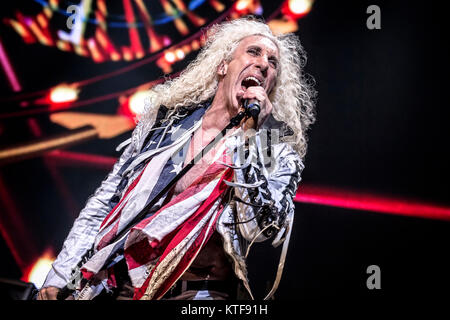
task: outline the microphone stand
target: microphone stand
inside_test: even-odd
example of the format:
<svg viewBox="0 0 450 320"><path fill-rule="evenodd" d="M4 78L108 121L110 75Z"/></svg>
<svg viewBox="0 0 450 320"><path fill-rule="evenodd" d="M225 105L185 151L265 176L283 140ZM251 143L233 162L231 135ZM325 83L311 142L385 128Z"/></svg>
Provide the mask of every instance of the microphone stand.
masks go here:
<svg viewBox="0 0 450 320"><path fill-rule="evenodd" d="M248 116L256 119L259 113L259 105L255 104L251 104L249 108L245 102L245 111L241 111L230 120L229 124L192 159L150 202L142 209L140 213L127 224L110 242L114 242L122 237L145 217L147 213L160 199L163 196L198 162L202 159L204 155L210 151L226 133L226 131L239 125L244 117ZM58 300L65 300L75 289L77 280L80 280L80 269L83 264L91 258L94 252L94 247L91 247L82 258L72 272L72 277L68 284L59 291L57 297Z"/></svg>

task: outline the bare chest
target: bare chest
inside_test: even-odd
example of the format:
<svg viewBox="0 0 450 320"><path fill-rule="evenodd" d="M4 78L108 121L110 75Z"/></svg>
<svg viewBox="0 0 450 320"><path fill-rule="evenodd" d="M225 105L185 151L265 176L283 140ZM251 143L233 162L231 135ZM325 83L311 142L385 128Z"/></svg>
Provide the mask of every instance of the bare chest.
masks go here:
<svg viewBox="0 0 450 320"><path fill-rule="evenodd" d="M217 147L211 150L201 158L201 160L197 161L194 165L176 184L174 188L174 192L173 196L175 196L187 189L198 177L202 176L207 169L213 162L217 151ZM191 161L195 155L197 155L210 140L206 137L200 133L195 135L191 140L186 156L183 167L187 165Z"/></svg>
<svg viewBox="0 0 450 320"><path fill-rule="evenodd" d="M185 190L199 177L205 172L208 166L207 164L196 164L177 182L174 188L174 196L178 195L179 194Z"/></svg>

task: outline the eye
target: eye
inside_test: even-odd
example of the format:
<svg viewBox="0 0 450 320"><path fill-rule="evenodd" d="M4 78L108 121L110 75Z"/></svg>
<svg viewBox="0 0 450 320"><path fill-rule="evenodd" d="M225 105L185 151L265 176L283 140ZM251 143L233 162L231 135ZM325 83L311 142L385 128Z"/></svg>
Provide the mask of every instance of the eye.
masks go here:
<svg viewBox="0 0 450 320"><path fill-rule="evenodd" d="M272 57L270 58L269 59L269 63L270 63L272 67L276 69L278 66L278 60L276 58Z"/></svg>
<svg viewBox="0 0 450 320"><path fill-rule="evenodd" d="M251 47L247 49L247 53L251 54L252 55L259 55L260 51L260 49L256 47Z"/></svg>

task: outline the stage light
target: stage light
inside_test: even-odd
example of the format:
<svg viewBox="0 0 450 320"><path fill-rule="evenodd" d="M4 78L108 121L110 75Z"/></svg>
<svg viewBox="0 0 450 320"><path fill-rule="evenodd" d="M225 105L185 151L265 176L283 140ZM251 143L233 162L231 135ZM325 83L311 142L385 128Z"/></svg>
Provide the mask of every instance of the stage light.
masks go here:
<svg viewBox="0 0 450 320"><path fill-rule="evenodd" d="M175 52L176 57L178 60L182 60L185 56L185 54L182 49L177 49Z"/></svg>
<svg viewBox="0 0 450 320"><path fill-rule="evenodd" d="M286 10L283 10L285 14L286 14L296 19L297 19L306 14L310 11L312 6L313 0L288 0L287 2L287 6L285 6Z"/></svg>
<svg viewBox="0 0 450 320"><path fill-rule="evenodd" d="M51 266L54 260L54 258L50 251L47 251L39 258L33 266L30 272L29 272L27 281L35 284L37 288L40 288L43 284L47 275L51 268Z"/></svg>
<svg viewBox="0 0 450 320"><path fill-rule="evenodd" d="M197 40L193 40L191 44L192 50L198 50L200 47L200 42Z"/></svg>
<svg viewBox="0 0 450 320"><path fill-rule="evenodd" d="M251 0L240 0L236 2L235 6L235 10L239 12L243 12L248 9L248 8L250 4Z"/></svg>
<svg viewBox="0 0 450 320"><path fill-rule="evenodd" d="M163 46L167 47L167 46L171 45L172 42L170 38L166 36L165 35L162 39L164 40L162 40L163 42Z"/></svg>
<svg viewBox="0 0 450 320"><path fill-rule="evenodd" d="M65 103L74 101L78 99L78 89L77 89L73 86L71 86L63 84L53 88L50 93L50 101L53 103Z"/></svg>
<svg viewBox="0 0 450 320"><path fill-rule="evenodd" d="M176 57L174 53L170 51L169 51L164 54L164 56L165 60L170 63L176 62L175 61Z"/></svg>
<svg viewBox="0 0 450 320"><path fill-rule="evenodd" d="M149 98L149 92L147 91L139 91L135 93L129 98L129 108L132 114L136 115L138 114L142 114L144 111L146 103Z"/></svg>
<svg viewBox="0 0 450 320"><path fill-rule="evenodd" d="M13 91L17 92L22 90L21 86L13 68L1 41L0 42L0 63L2 66L11 86L13 90Z"/></svg>

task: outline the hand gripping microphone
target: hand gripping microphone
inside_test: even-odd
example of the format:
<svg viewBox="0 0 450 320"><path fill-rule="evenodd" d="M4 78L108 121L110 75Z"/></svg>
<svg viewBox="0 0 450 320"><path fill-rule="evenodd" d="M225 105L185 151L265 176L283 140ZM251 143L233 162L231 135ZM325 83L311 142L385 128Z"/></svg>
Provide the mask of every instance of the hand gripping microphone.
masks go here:
<svg viewBox="0 0 450 320"><path fill-rule="evenodd" d="M259 101L255 99L245 99L244 101L244 105L245 111L247 115L252 117L255 121L256 123L259 114L261 110L259 103Z"/></svg>

